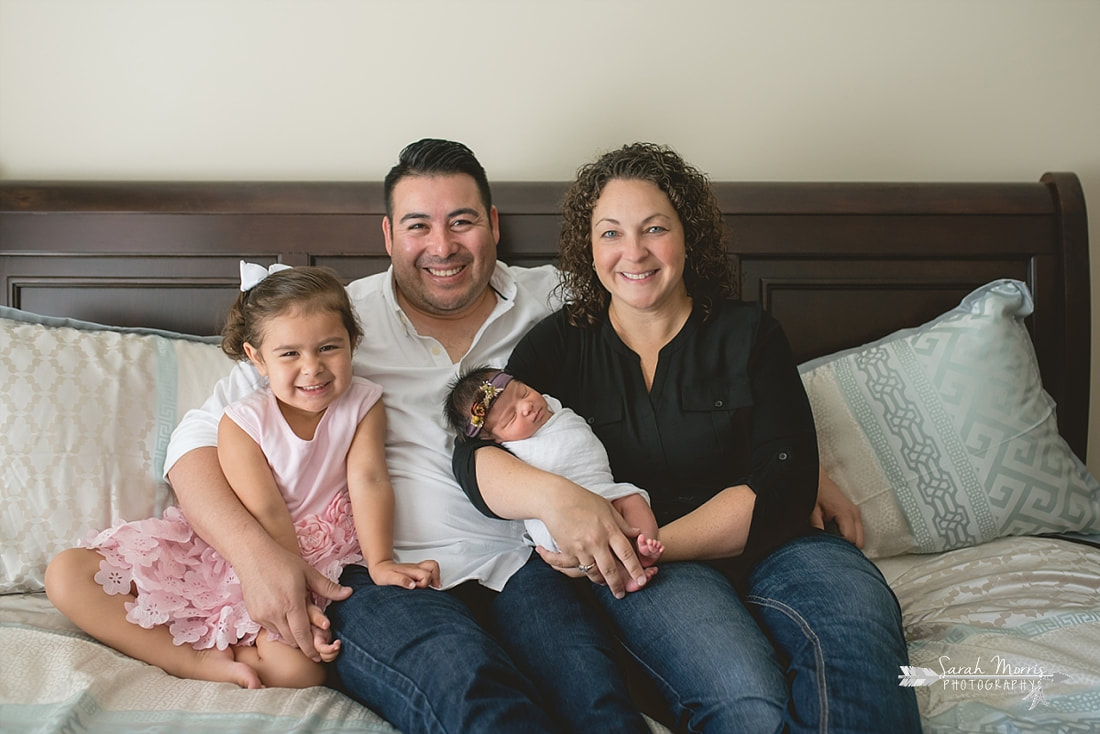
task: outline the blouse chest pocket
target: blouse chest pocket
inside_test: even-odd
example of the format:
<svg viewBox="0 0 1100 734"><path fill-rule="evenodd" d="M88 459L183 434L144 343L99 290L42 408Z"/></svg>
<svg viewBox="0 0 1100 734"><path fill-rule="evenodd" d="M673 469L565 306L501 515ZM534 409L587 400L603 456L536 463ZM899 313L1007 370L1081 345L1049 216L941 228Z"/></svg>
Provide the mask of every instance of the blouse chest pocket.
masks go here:
<svg viewBox="0 0 1100 734"><path fill-rule="evenodd" d="M731 379L704 381L699 383L682 385L680 389L683 408L687 412L732 412L753 405L750 382L747 377L741 376Z"/></svg>
<svg viewBox="0 0 1100 734"><path fill-rule="evenodd" d="M591 401L587 408L584 419L598 435L603 430L620 425L623 420L623 408L622 401L615 396L603 395L598 399Z"/></svg>
<svg viewBox="0 0 1100 734"><path fill-rule="evenodd" d="M712 442L711 449L738 466L751 454L750 439L750 419L753 402L750 380L746 376L681 385L680 392L685 421L693 426L691 430L697 443L697 450L702 451L707 442L708 434Z"/></svg>

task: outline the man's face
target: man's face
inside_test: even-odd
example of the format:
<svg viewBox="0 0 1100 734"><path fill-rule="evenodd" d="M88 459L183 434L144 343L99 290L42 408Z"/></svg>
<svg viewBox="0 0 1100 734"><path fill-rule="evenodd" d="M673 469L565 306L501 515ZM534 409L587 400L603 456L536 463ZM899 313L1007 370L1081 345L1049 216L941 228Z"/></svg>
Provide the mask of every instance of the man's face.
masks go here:
<svg viewBox="0 0 1100 734"><path fill-rule="evenodd" d="M392 222L388 217L382 221L387 251L391 258L397 288L404 301L403 305L433 316L460 316L475 308L484 294L495 266L497 245L499 234L497 209L492 207L486 212L474 179L464 174L435 176L411 176L400 180L392 190Z"/></svg>

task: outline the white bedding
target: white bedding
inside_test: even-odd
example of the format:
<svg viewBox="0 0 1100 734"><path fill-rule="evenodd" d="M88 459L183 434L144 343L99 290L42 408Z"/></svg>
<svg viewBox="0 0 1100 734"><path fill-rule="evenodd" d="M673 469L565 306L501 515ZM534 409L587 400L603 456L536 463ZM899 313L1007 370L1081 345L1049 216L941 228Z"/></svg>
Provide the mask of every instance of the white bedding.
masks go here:
<svg viewBox="0 0 1100 734"><path fill-rule="evenodd" d="M397 734L397 730L368 710L335 691L318 688L296 691L284 689L244 690L233 685L179 679L97 643L73 628L40 593L0 597L0 648L3 652L3 673L0 677L0 731L7 732L189 732L367 732L373 734Z"/></svg>
<svg viewBox="0 0 1100 734"><path fill-rule="evenodd" d="M1005 538L979 546L931 556L905 556L877 562L901 601L912 665L943 673L944 667L981 669L982 673L997 673L997 656L1016 667L1039 666L1044 673L1068 676L1067 680L1041 680L1044 699L1032 708L1031 686L1026 680L991 691L988 681L939 682L916 689L926 732L1067 732L1100 731L1100 549L1053 539ZM178 731L199 732L350 732L393 733L397 730L339 693L323 689L246 691L231 685L179 680L88 639L56 612L42 594L0 596L0 732Z"/></svg>
<svg viewBox="0 0 1100 734"><path fill-rule="evenodd" d="M916 689L926 732L1100 732L1100 549L1062 540L1022 537L1000 539L986 544L930 556L905 556L877 561L901 602L912 666L929 668L939 675L954 667L956 675L975 676L972 680L943 680ZM1068 676L1066 680L1040 679L1042 696L1037 704L1028 679L978 679L979 674L1010 674L998 669L998 660L1013 667L1013 673L1030 666L1046 674Z"/></svg>

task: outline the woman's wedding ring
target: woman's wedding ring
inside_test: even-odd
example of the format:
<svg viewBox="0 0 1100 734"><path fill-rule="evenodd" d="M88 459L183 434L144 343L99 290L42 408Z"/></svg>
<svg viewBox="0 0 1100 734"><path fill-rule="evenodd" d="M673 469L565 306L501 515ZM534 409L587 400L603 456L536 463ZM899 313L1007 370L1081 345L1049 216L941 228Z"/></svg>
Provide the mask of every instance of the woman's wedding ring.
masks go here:
<svg viewBox="0 0 1100 734"><path fill-rule="evenodd" d="M589 564L582 564L577 567L581 572L586 574L597 565L594 563Z"/></svg>

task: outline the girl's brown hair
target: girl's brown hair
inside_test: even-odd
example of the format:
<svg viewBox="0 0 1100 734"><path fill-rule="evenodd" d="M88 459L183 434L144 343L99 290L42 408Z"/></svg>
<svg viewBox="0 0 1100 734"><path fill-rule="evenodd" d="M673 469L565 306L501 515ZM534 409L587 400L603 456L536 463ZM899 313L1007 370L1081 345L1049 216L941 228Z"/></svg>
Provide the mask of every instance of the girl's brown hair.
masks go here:
<svg viewBox="0 0 1100 734"><path fill-rule="evenodd" d="M592 212L606 184L613 180L638 180L653 183L668 197L684 228L686 255L684 281L688 294L707 316L717 301L738 296L734 267L726 252L726 230L720 209L706 176L685 161L669 147L640 141L604 154L595 161L580 168L563 201L559 259L562 281L558 287L570 322L579 327L592 326L602 320L609 304L610 295L600 282L592 264Z"/></svg>
<svg viewBox="0 0 1100 734"><path fill-rule="evenodd" d="M222 331L221 349L235 360L248 360L243 346L247 342L259 350L266 321L291 309L300 309L305 312L330 311L340 316L348 333L352 349L356 349L363 333L342 282L328 269L316 267L299 267L279 271L270 274L248 291L240 293L228 314L225 326Z"/></svg>

